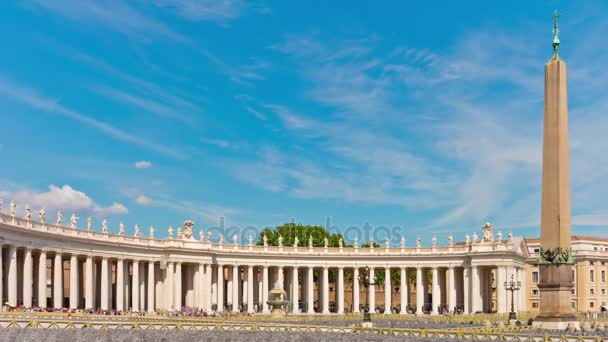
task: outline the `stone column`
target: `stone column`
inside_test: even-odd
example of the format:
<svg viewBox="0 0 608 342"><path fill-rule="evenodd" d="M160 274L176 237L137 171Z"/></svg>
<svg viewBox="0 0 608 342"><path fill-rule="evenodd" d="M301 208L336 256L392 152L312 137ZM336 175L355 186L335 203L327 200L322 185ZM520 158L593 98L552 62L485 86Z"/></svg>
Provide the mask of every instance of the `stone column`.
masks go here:
<svg viewBox="0 0 608 342"><path fill-rule="evenodd" d="M267 303L268 297L269 287L268 266L264 265L263 267L262 276L262 311L263 313L267 313L269 312L269 308Z"/></svg>
<svg viewBox="0 0 608 342"><path fill-rule="evenodd" d="M299 291L298 276L298 267L294 266L292 270L292 279L291 283L292 287L292 293L291 297L292 301L292 312L295 313L299 313L299 299L298 295Z"/></svg>
<svg viewBox="0 0 608 342"><path fill-rule="evenodd" d="M278 266L277 269L278 276L277 277L278 287L281 289L285 290L284 283L284 271L283 266Z"/></svg>
<svg viewBox="0 0 608 342"><path fill-rule="evenodd" d="M505 289L504 284L507 278L507 272L506 267L502 266L498 266L496 269L496 291L497 313L503 313L507 312L507 294Z"/></svg>
<svg viewBox="0 0 608 342"><path fill-rule="evenodd" d="M93 290L93 259L91 255L88 255L85 262L85 309L94 309ZM45 286L46 288L46 283Z"/></svg>
<svg viewBox="0 0 608 342"><path fill-rule="evenodd" d="M384 314L390 314L391 312L392 300L391 294L392 296L391 289L391 276L390 271L392 270L388 267L386 268L385 269L385 298L384 302L385 302Z"/></svg>
<svg viewBox="0 0 608 342"><path fill-rule="evenodd" d="M307 269L307 283L308 281L307 288L307 313L312 314L314 314L314 278L313 274L314 272L314 268L310 265Z"/></svg>
<svg viewBox="0 0 608 342"><path fill-rule="evenodd" d="M521 281L522 286L520 290L516 291L516 295L518 299L518 304L519 302L518 309L520 311L527 311L526 304L526 295L527 287L525 275L526 275L525 268L517 268L517 280Z"/></svg>
<svg viewBox="0 0 608 342"><path fill-rule="evenodd" d="M424 291L423 282L422 276L423 278L423 270L421 267L417 267L416 272L416 313L419 314L423 314L424 302L425 295Z"/></svg>
<svg viewBox="0 0 608 342"><path fill-rule="evenodd" d="M232 268L232 288L230 289L232 292L232 311L234 312L238 312L239 310L238 305L239 307L239 269L238 265L233 265Z"/></svg>
<svg viewBox="0 0 608 342"><path fill-rule="evenodd" d="M116 310L121 311L125 310L124 307L124 282L125 284L124 275L125 275L124 268L124 259L118 258L116 266Z"/></svg>
<svg viewBox="0 0 608 342"><path fill-rule="evenodd" d="M248 265L247 268L247 312L249 313L253 313L255 312L254 303L254 266L252 265Z"/></svg>
<svg viewBox="0 0 608 342"><path fill-rule="evenodd" d="M359 277L359 271L358 267L354 267L356 268L353 268L353 281L352 292L353 298L352 302L353 304L352 312L355 313L359 313L360 299Z"/></svg>
<svg viewBox="0 0 608 342"><path fill-rule="evenodd" d="M33 264L32 253L31 248L28 247L24 252L23 271L23 306L28 308L32 307L33 289Z"/></svg>
<svg viewBox="0 0 608 342"><path fill-rule="evenodd" d="M450 266L448 270L448 294L449 298L448 311L451 312L455 312L455 310L457 303L457 293L455 277L455 271L454 266Z"/></svg>
<svg viewBox="0 0 608 342"><path fill-rule="evenodd" d="M223 265L218 265L217 268L217 311L219 312L223 312L224 310L224 274Z"/></svg>
<svg viewBox="0 0 608 342"><path fill-rule="evenodd" d="M131 297L132 305L132 311L139 312L140 308L139 303L140 297L139 292L140 288L139 283L140 285L139 274L140 276L139 267L139 260L133 260L132 265L132 280L131 289L132 293ZM167 294L169 295L172 293L170 292Z"/></svg>
<svg viewBox="0 0 608 342"><path fill-rule="evenodd" d="M440 298L439 279L438 268L433 266L432 271L432 305L431 314L433 315L437 315L438 313L438 307L440 304Z"/></svg>
<svg viewBox="0 0 608 342"><path fill-rule="evenodd" d="M100 304L102 310L108 310L109 306L109 272L108 257L102 257L101 266L101 277Z"/></svg>
<svg viewBox="0 0 608 342"><path fill-rule="evenodd" d="M46 251L42 250L40 252L38 264L38 307L47 307L47 258ZM2 265L1 260L1 255L0 258L0 265Z"/></svg>
<svg viewBox="0 0 608 342"><path fill-rule="evenodd" d="M54 308L63 308L63 268L62 257L60 252L56 252L54 259L54 278L53 283L54 287L53 292L53 296Z"/></svg>
<svg viewBox="0 0 608 342"><path fill-rule="evenodd" d="M403 266L400 271L400 314L407 314L408 296L407 269Z"/></svg>
<svg viewBox="0 0 608 342"><path fill-rule="evenodd" d="M212 280L213 276L212 272L213 272L211 264L206 264L205 267L205 275L206 273L205 282L205 293L206 299L205 304L205 308L209 313L212 309Z"/></svg>
<svg viewBox="0 0 608 342"><path fill-rule="evenodd" d="M8 293L8 303L13 306L17 305L18 284L17 267L17 250L15 245L9 245L8 250L8 275L7 279Z"/></svg>
<svg viewBox="0 0 608 342"><path fill-rule="evenodd" d="M337 290L336 300L337 304L337 313L339 314L343 314L344 312L344 269L341 265L338 269Z"/></svg>
<svg viewBox="0 0 608 342"><path fill-rule="evenodd" d="M480 300L481 298L481 292L480 283L479 270L478 266L471 266L471 289L470 293L471 299L471 313L474 313L478 311L482 311Z"/></svg>
<svg viewBox="0 0 608 342"><path fill-rule="evenodd" d="M327 266L324 266L322 270L323 293L322 300L322 313L326 314L329 313L329 290L328 271L329 271Z"/></svg>
<svg viewBox="0 0 608 342"><path fill-rule="evenodd" d="M78 289L78 260L77 255L72 254L70 258L70 274L69 301L69 305L70 309L77 309L78 307L79 292Z"/></svg>
<svg viewBox="0 0 608 342"><path fill-rule="evenodd" d="M147 312L155 312L155 265L154 261L148 261L148 272L147 295Z"/></svg>
<svg viewBox="0 0 608 342"><path fill-rule="evenodd" d="M180 262L176 262L175 265L174 288L174 306L175 310L180 311L182 307L182 263Z"/></svg>
<svg viewBox="0 0 608 342"><path fill-rule="evenodd" d="M470 266L465 266L463 269L463 289L464 305L463 314L467 314L471 313L471 280L470 282L471 274L471 270Z"/></svg>
<svg viewBox="0 0 608 342"><path fill-rule="evenodd" d="M375 313L375 285L370 284L376 281L374 280L375 276L375 272L374 268L369 267L369 279L370 283L369 288L369 295L368 293L369 299L369 313Z"/></svg>
<svg viewBox="0 0 608 342"><path fill-rule="evenodd" d="M206 300L207 302L206 293L207 288L206 285L206 281L205 264L201 263L202 264L199 264L198 274L199 274L197 290L199 299L198 306L200 309L205 310L206 308Z"/></svg>

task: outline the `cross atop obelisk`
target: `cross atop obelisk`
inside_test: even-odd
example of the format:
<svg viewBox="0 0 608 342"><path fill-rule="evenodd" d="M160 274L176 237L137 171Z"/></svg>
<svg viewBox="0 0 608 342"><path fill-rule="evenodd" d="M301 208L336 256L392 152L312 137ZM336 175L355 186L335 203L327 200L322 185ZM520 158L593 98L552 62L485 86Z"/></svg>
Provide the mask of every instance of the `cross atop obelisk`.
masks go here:
<svg viewBox="0 0 608 342"><path fill-rule="evenodd" d="M572 270L571 241L570 185L569 172L568 119L567 82L566 63L558 56L559 40L558 15L556 10L553 17L553 56L545 66L544 122L543 149L541 222L540 256L538 261L540 274L539 288L540 292L540 313L537 318L538 325L547 328L566 328L567 324L578 325L571 304L571 290L573 286Z"/></svg>

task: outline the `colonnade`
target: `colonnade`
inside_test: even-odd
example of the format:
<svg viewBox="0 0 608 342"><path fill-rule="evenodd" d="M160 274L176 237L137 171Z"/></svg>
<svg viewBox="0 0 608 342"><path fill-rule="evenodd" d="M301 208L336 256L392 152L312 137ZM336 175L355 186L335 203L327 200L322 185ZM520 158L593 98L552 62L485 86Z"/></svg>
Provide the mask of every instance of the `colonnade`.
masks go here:
<svg viewBox="0 0 608 342"><path fill-rule="evenodd" d="M525 283L523 268L506 265L453 265L362 267L343 265L284 265L235 262L195 262L170 258L150 260L49 250L4 245L0 257L0 291L3 301L13 305L51 307L58 308L144 311L177 310L185 307L211 311L269 312L268 293L273 287L286 290L290 311L294 313L330 313L359 312L367 305L372 313L422 313L438 314L442 312L506 312L511 309L510 296L502 284L512 277ZM384 272L384 285L378 285L373 281L368 286L357 279L367 273L372 279L380 272ZM384 305L376 305L376 291L380 286L384 287ZM391 269L398 269L400 287L392 286ZM524 296L516 294L515 310L524 309ZM346 288L351 289L352 298L345 298ZM408 276L408 271L416 273L415 282Z"/></svg>

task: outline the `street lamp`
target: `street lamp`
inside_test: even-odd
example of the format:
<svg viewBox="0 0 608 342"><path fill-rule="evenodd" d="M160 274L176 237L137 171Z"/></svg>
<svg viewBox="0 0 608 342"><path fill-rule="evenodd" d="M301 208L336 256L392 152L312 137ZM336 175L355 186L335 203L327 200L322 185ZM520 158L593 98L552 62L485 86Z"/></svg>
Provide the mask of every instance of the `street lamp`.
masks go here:
<svg viewBox="0 0 608 342"><path fill-rule="evenodd" d="M370 282L369 273L369 267L365 267L365 272L363 276L359 275L358 277L358 281L362 281L365 289L365 299L366 297L363 319L364 322L371 322L371 316L369 312L369 305L368 301L369 297L368 293L368 289L370 285L376 285L376 277L371 281Z"/></svg>
<svg viewBox="0 0 608 342"><path fill-rule="evenodd" d="M521 282L519 281L515 281L514 277L513 273L510 281L505 281L504 286L507 291L511 291L511 311L509 314L509 320L516 320L517 318L514 307L514 292L520 290L521 286Z"/></svg>

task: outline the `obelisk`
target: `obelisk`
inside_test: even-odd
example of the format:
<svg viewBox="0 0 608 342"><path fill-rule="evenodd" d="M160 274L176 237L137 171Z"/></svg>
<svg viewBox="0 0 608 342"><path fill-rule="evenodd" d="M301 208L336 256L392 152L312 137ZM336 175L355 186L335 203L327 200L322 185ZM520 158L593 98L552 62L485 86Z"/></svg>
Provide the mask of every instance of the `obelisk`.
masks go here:
<svg viewBox="0 0 608 342"><path fill-rule="evenodd" d="M558 16L556 11L554 15L553 42L554 54L545 67L544 122L543 150L541 222L540 256L538 262L540 277L538 286L540 291L540 313L537 317L538 325L544 328L555 329L564 329L571 323L578 326L571 301L573 259L571 253L571 226L568 133L567 84L565 63L558 54L559 42Z"/></svg>

